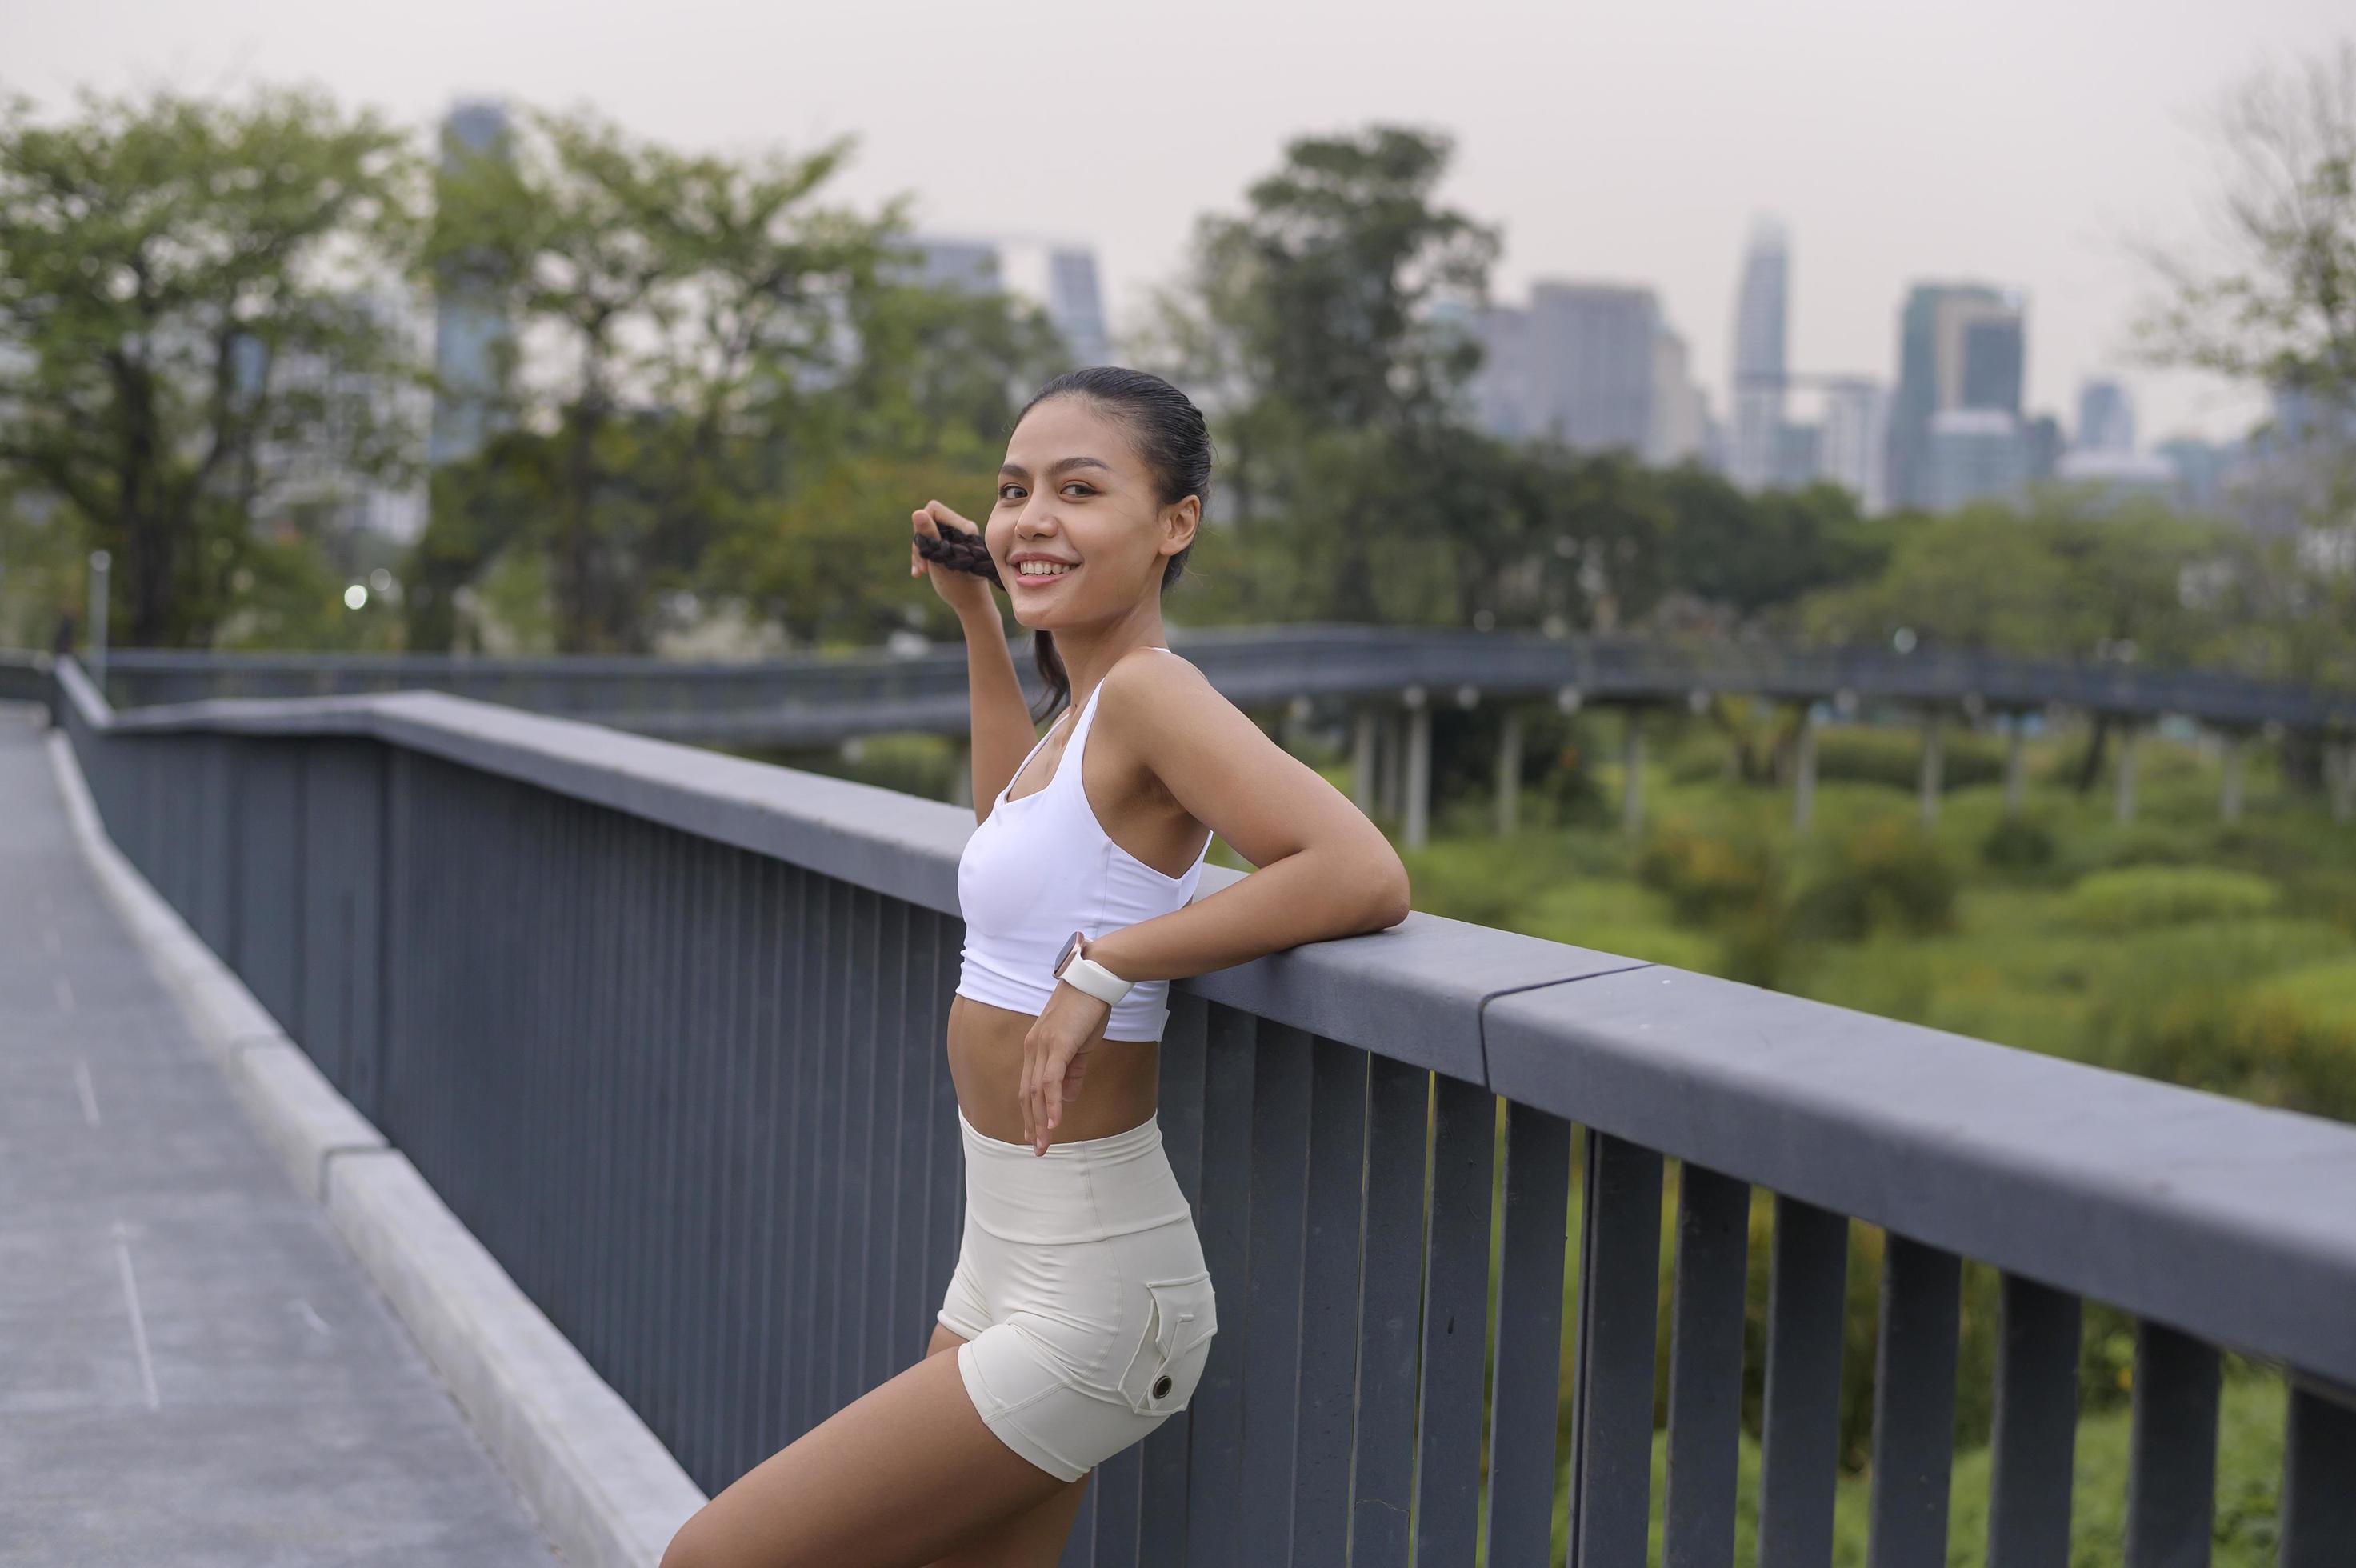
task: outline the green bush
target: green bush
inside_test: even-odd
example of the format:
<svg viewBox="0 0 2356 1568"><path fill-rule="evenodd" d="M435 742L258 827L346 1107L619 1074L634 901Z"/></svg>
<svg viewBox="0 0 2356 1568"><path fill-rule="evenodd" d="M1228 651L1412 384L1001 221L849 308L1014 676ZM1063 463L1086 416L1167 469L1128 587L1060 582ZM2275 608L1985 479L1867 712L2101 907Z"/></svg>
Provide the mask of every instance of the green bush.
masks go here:
<svg viewBox="0 0 2356 1568"><path fill-rule="evenodd" d="M2232 1029L2232 1046L2241 1075L2235 1092L2264 1102L2348 1121L2356 1121L2356 1074L2349 1070L2356 1058L2356 959L2343 959L2295 970L2253 987L2239 1010Z"/></svg>
<svg viewBox="0 0 2356 1568"><path fill-rule="evenodd" d="M1859 726L1824 726L1817 734L1817 770L1821 779L1878 783L1912 790L1919 786L1924 736L1919 728L1888 728ZM1943 736L1942 786L1949 789L1999 781L2004 771L2004 745L1999 739L1950 727Z"/></svg>
<svg viewBox="0 0 2356 1568"><path fill-rule="evenodd" d="M1881 930L1926 935L1952 929L1958 881L1954 869L1934 839L1916 823L1903 817L1886 816L1868 821L1847 833L1824 837L1793 908L1794 921L1804 931L1837 940L1857 940Z"/></svg>
<svg viewBox="0 0 2356 1568"><path fill-rule="evenodd" d="M1665 896L1676 918L1698 923L1723 919L1778 900L1786 879L1786 868L1777 845L1763 833L1737 831L1710 832L1679 818L1655 827L1635 865L1640 882Z"/></svg>
<svg viewBox="0 0 2356 1568"><path fill-rule="evenodd" d="M2063 920L2093 930L2115 931L2200 920L2254 918L2272 912L2280 899L2279 888L2262 876L2220 867L2146 865L2092 874L2081 879L2063 898L2059 912Z"/></svg>
<svg viewBox="0 0 2356 1568"><path fill-rule="evenodd" d="M2319 977L2276 988L2274 979L2301 971L2339 970L2350 962L2346 934L2323 922L2267 918L2188 923L2121 940L2091 990L2085 1056L2095 1063L2187 1086L2324 1113L2349 1114L2344 1090L2329 1090L2329 1066L2317 1063L2306 1043L2315 1030L2331 1028L2331 979ZM2264 1030L2244 1019L2255 994L2272 998Z"/></svg>
<svg viewBox="0 0 2356 1568"><path fill-rule="evenodd" d="M2042 868L2054 861L2057 846L2052 832L2040 822L2019 817L2001 817L1980 843L1980 855L1989 866L2009 871L2029 871Z"/></svg>

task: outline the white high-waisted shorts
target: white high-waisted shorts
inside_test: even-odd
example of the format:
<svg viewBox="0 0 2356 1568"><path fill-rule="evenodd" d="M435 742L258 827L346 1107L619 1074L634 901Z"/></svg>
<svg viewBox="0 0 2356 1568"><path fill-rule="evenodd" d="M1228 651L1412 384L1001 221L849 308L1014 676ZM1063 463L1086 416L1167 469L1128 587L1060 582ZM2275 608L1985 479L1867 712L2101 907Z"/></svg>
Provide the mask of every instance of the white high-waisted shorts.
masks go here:
<svg viewBox="0 0 2356 1568"><path fill-rule="evenodd" d="M985 1423L1009 1446L1043 1469L1070 1482L1140 1439L1188 1402L1202 1373L1217 1325L1214 1292L1190 1209L1169 1165L1157 1117L1111 1136L1052 1144L1045 1152L981 1135L959 1112L966 1163L967 1206L961 1249L937 1321L968 1341L955 1351L963 1382Z"/></svg>

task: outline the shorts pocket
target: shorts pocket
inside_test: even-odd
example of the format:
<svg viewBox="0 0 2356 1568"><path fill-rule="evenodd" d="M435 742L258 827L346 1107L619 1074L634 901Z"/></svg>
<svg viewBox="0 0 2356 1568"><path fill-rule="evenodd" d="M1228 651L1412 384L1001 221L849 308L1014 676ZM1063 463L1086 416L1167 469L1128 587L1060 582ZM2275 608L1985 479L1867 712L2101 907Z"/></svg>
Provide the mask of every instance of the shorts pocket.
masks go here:
<svg viewBox="0 0 2356 1568"><path fill-rule="evenodd" d="M1185 1409L1209 1355L1209 1343L1217 1329L1215 1293L1206 1270L1173 1279L1143 1282L1152 1300L1144 1333L1119 1382L1119 1391L1131 1409L1141 1414L1160 1414Z"/></svg>

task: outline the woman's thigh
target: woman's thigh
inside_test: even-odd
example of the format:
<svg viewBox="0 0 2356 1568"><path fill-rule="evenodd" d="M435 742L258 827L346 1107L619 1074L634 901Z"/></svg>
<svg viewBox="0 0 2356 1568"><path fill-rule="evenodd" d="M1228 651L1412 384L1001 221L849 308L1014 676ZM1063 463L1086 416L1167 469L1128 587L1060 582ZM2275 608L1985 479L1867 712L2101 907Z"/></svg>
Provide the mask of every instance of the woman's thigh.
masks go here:
<svg viewBox="0 0 2356 1568"><path fill-rule="evenodd" d="M734 1482L686 1523L665 1555L663 1568L892 1568L937 1563L952 1551L964 1553L1068 1490L1076 1509L1079 1483L1065 1483L1016 1454L984 1424L963 1384L954 1355L931 1354L846 1407ZM948 1559L956 1563L1004 1561L960 1554Z"/></svg>

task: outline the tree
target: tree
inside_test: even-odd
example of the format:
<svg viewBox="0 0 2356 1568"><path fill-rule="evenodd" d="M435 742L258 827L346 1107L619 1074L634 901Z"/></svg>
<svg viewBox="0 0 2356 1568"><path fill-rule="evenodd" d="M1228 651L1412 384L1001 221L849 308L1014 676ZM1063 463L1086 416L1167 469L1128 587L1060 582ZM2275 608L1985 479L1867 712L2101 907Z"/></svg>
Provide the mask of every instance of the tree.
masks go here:
<svg viewBox="0 0 2356 1568"><path fill-rule="evenodd" d="M134 644L177 644L207 640L255 549L251 524L274 455L300 449L357 478L395 471L402 446L375 383L413 374L393 321L369 298L409 243L418 169L403 134L369 113L348 114L312 92L267 89L241 103L210 103L159 90L138 99L80 94L76 114L59 124L37 124L23 99L0 107L0 464L18 485L56 497L116 563L117 628Z"/></svg>
<svg viewBox="0 0 2356 1568"><path fill-rule="evenodd" d="M511 145L453 156L438 186L436 220L423 263L431 276L462 273L519 327L552 344L544 374L512 378L504 434L444 481L417 560L412 630L420 642L447 639L455 589L511 542L548 552L560 649L569 651L642 650L656 628L656 596L693 583L707 552L776 484L811 383L841 379L853 299L880 285L894 215L868 220L814 199L849 156L845 141L798 156L772 153L743 161L682 153L634 136L591 114L529 112Z"/></svg>
<svg viewBox="0 0 2356 1568"><path fill-rule="evenodd" d="M2140 323L2147 353L2158 363L2193 367L2346 409L2356 404L2356 41L2343 41L2335 51L2286 70L2262 69L2228 91L2212 128L2227 169L2211 215L2224 251L2216 260L2190 260L2158 246L2143 246L2147 262L2168 286L2169 297Z"/></svg>

